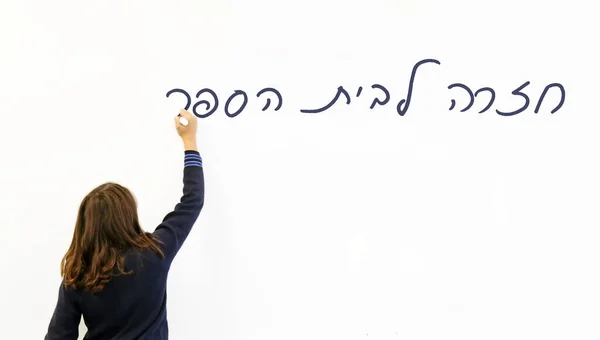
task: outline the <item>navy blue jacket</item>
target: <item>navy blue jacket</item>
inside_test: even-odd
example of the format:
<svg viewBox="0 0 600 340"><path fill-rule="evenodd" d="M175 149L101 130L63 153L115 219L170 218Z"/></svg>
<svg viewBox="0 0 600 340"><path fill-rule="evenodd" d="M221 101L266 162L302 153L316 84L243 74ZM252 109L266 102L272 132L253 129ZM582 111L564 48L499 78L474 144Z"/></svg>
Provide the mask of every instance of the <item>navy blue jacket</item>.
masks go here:
<svg viewBox="0 0 600 340"><path fill-rule="evenodd" d="M168 271L173 260L197 219L204 204L204 177L201 157L197 151L186 150L183 173L183 196L172 212L168 213L153 234L163 242L159 245L167 258L163 258L151 250L131 250L126 255L126 270L133 269L133 274L128 275L114 276L100 293L93 293L67 288L61 284L58 294L58 301L51 319L45 340L76 340L78 336L78 328L82 315L88 330L84 339L91 340L101 340L117 339L121 340L148 339L157 340L168 339L168 329L166 307L166 284Z"/></svg>

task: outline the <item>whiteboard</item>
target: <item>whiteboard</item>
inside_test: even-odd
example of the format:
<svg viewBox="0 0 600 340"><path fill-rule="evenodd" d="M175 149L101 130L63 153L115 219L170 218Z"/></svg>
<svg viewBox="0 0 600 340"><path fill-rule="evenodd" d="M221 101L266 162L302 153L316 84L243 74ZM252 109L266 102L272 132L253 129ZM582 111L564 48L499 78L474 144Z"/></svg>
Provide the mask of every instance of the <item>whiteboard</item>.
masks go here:
<svg viewBox="0 0 600 340"><path fill-rule="evenodd" d="M42 339L56 303L60 260L70 243L78 204L89 190L106 181L116 181L130 188L137 197L142 227L151 232L180 199L182 184L183 150L171 122L178 109L186 106L199 115L199 148L205 164L206 194L204 210L171 269L168 286L168 320L172 339L599 339L600 260L600 186L598 158L598 25L591 2L519 1L275 1L3 1L0 7L0 133L2 164L0 203L2 280L1 339Z"/></svg>

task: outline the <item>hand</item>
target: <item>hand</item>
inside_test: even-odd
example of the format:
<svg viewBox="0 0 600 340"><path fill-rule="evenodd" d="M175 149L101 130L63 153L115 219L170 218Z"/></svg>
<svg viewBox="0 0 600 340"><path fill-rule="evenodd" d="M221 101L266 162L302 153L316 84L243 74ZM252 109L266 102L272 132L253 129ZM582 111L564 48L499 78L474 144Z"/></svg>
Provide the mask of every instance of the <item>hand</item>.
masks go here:
<svg viewBox="0 0 600 340"><path fill-rule="evenodd" d="M197 121L197 117L195 115L184 109L181 109L179 115L174 117L175 121L175 125L177 132L182 139L186 148L187 149L196 150ZM187 125L182 125L180 118L187 120Z"/></svg>

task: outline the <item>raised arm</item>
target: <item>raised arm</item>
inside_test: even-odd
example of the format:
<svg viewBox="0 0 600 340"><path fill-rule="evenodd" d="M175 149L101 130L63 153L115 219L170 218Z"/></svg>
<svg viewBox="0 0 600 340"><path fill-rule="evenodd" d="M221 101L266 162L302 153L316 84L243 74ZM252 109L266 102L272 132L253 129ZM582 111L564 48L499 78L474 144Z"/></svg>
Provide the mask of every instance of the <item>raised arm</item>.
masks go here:
<svg viewBox="0 0 600 340"><path fill-rule="evenodd" d="M154 231L154 235L162 241L162 248L168 260L172 260L180 249L189 234L199 215L204 203L204 177L201 157L198 151L196 140L197 122L197 118L192 114L182 109L179 116L175 117L175 122L177 130L182 139L184 146L183 193L179 203L177 203L173 211L169 212L164 218L162 222ZM180 115L188 121L187 126L182 125L179 119Z"/></svg>

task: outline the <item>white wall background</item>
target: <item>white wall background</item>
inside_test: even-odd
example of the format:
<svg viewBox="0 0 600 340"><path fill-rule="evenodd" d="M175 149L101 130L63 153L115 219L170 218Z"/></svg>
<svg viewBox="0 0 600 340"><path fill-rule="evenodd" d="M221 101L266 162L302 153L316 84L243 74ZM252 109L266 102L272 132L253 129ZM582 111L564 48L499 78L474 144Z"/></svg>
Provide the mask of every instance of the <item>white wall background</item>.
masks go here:
<svg viewBox="0 0 600 340"><path fill-rule="evenodd" d="M591 1L401 1L381 0L359 1L2 1L0 8L0 226L1 296L0 339L42 339L56 302L60 260L69 245L78 204L88 190L105 181L117 181L131 188L138 198L144 227L151 231L178 200L181 192L182 151L171 120L183 103L181 97L165 98L166 91L179 86L193 93L207 86L218 93L221 105L215 115L200 121L199 138L206 171L206 207L169 274L168 311L172 339L600 339L600 271L600 214L598 75L597 23ZM496 104L485 114L476 113L487 104L485 95L467 112L447 111L453 97L462 109L467 98L459 89L445 89L453 82L496 89ZM401 118L394 107L405 96L412 65L425 57L438 59L442 65L427 64L418 71L410 110ZM326 105L341 84L353 95L361 85L364 93L347 106L342 100L327 112L311 115L299 111ZM539 114L532 113L542 88L551 82L562 82L567 92L564 107L552 116L549 112L558 100L558 90L551 90ZM237 118L225 117L222 106L234 89L247 91L250 104ZM261 111L265 100L254 97L261 88L271 86L281 91L284 101L281 111ZM523 100L509 93L527 80L531 104L525 112L512 117L498 116L494 109L509 111L521 107ZM388 87L392 96L389 104L369 111L375 82Z"/></svg>

